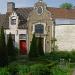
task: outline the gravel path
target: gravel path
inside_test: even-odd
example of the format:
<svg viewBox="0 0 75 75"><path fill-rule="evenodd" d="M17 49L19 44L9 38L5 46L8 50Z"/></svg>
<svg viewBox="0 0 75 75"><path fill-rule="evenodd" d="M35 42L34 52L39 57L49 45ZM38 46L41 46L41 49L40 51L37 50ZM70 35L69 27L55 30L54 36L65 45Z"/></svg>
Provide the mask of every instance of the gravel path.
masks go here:
<svg viewBox="0 0 75 75"><path fill-rule="evenodd" d="M74 70L72 75L75 75L75 70Z"/></svg>

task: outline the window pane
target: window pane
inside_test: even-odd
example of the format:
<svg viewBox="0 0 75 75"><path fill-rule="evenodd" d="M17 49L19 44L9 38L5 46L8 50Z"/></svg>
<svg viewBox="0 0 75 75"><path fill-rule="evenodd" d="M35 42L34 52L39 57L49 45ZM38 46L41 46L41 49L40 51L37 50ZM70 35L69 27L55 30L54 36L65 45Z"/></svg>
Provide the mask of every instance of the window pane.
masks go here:
<svg viewBox="0 0 75 75"><path fill-rule="evenodd" d="M37 24L35 27L35 33L43 33L44 31L44 26L41 24Z"/></svg>
<svg viewBox="0 0 75 75"><path fill-rule="evenodd" d="M11 25L15 25L16 23L16 19L11 19Z"/></svg>
<svg viewBox="0 0 75 75"><path fill-rule="evenodd" d="M26 34L20 34L19 37L19 39L26 39Z"/></svg>

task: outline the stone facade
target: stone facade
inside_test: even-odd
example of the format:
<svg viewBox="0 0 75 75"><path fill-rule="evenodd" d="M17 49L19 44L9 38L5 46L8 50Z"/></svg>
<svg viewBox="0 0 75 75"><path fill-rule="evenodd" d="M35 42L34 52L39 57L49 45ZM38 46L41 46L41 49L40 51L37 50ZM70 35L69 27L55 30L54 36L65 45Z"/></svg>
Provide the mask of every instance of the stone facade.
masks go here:
<svg viewBox="0 0 75 75"><path fill-rule="evenodd" d="M42 2L37 2L39 3L36 3L32 12L31 11L29 15L30 15L28 18L28 48L30 48L30 46L34 32L36 36L37 35L36 37L40 37L40 35L43 39L43 46L44 52L49 53L47 52L51 52L51 47L52 49L51 45L51 41L52 37L55 37L51 35L54 35L54 34L52 27L54 26L51 14L46 8L46 6L43 2L43 5ZM41 33L36 33L35 30L35 26L39 24L42 24L44 27L44 31L41 35ZM39 7L42 7L43 10L41 15L39 15L37 11ZM53 33L53 34L52 34L52 33Z"/></svg>

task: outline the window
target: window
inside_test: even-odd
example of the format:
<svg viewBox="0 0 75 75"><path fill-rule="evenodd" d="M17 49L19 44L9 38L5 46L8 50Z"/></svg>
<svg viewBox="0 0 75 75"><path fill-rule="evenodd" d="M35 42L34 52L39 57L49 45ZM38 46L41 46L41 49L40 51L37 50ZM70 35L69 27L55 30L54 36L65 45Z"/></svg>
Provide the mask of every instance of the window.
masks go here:
<svg viewBox="0 0 75 75"><path fill-rule="evenodd" d="M37 10L38 14L40 14L40 16L43 12L43 8L42 7L38 7Z"/></svg>
<svg viewBox="0 0 75 75"><path fill-rule="evenodd" d="M11 25L16 25L16 17L14 16L12 17L11 18Z"/></svg>
<svg viewBox="0 0 75 75"><path fill-rule="evenodd" d="M43 35L44 31L44 26L42 24L39 24L35 25L35 33L42 33Z"/></svg>
<svg viewBox="0 0 75 75"><path fill-rule="evenodd" d="M20 34L19 37L19 39L26 39L27 35L26 37L26 34Z"/></svg>

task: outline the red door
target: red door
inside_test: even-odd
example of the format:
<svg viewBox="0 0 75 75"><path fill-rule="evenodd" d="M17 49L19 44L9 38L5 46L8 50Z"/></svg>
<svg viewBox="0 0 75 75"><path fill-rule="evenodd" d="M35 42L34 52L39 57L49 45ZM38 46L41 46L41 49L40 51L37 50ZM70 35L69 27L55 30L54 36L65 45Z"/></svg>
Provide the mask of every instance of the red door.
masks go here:
<svg viewBox="0 0 75 75"><path fill-rule="evenodd" d="M27 54L27 47L26 40L20 40L20 52L22 55Z"/></svg>

